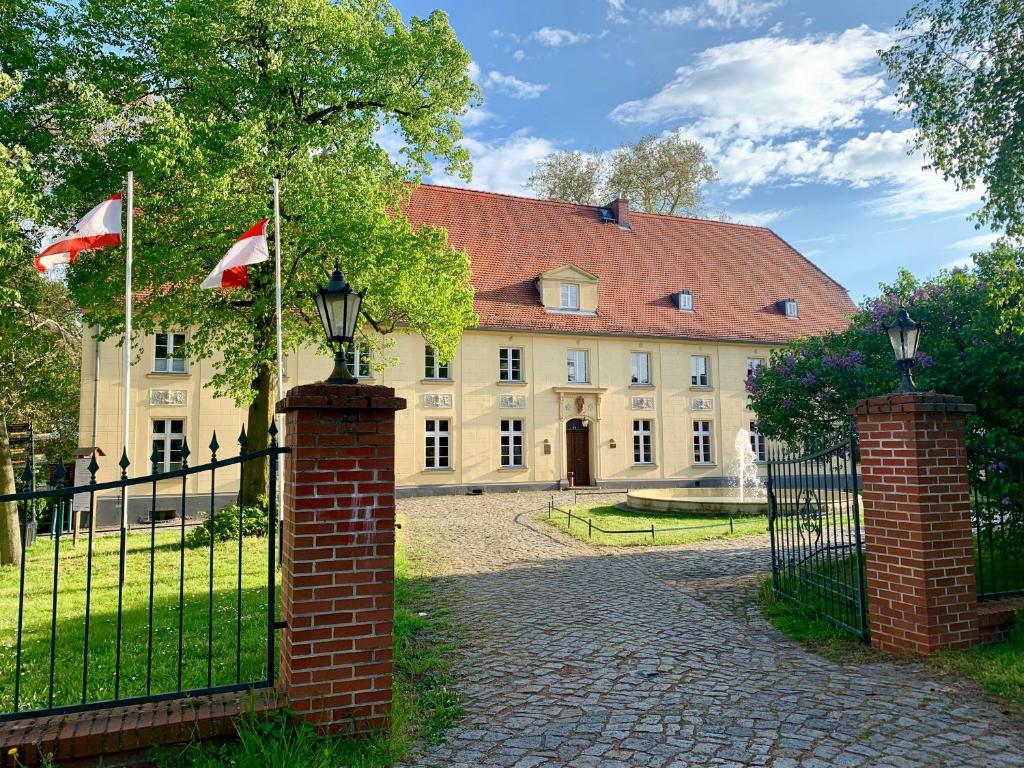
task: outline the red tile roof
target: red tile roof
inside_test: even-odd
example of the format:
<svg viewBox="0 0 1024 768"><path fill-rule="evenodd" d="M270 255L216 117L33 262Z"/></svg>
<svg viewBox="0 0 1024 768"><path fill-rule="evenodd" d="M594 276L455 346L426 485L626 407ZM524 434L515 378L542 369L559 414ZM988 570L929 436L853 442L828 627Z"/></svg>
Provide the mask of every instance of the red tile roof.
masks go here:
<svg viewBox="0 0 1024 768"><path fill-rule="evenodd" d="M424 184L416 189L405 211L414 225L426 222L447 229L450 244L470 254L479 327L583 333L777 342L844 327L855 308L845 289L767 228L629 211L630 231L600 219L598 207ZM570 263L599 277L598 315L590 316L544 312L534 281L541 273ZM678 311L671 295L685 288L693 292L694 312ZM799 319L785 318L775 302L794 297L799 304Z"/></svg>

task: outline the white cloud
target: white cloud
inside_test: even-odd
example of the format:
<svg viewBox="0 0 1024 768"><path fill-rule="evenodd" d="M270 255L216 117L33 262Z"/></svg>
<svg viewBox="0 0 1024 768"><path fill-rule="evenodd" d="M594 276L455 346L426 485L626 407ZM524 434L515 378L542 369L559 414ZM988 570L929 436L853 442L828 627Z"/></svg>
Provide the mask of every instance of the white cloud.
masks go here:
<svg viewBox="0 0 1024 768"><path fill-rule="evenodd" d="M923 215L959 211L978 204L981 194L978 190L957 190L952 182L948 182L932 170L923 169L924 162L920 155L910 153L914 128L901 131L880 131L849 139L836 151L827 165L822 168L821 175L826 181L843 182L854 188L870 188L879 190L877 195L867 203L875 212L895 218L910 218Z"/></svg>
<svg viewBox="0 0 1024 768"><path fill-rule="evenodd" d="M481 107L472 107L461 117L460 122L464 128L471 128L476 127L491 119L494 115Z"/></svg>
<svg viewBox="0 0 1024 768"><path fill-rule="evenodd" d="M512 56L515 61L521 62L527 58L526 53L522 49L518 49L513 52Z"/></svg>
<svg viewBox="0 0 1024 768"><path fill-rule="evenodd" d="M482 82L486 86L496 88L515 98L536 98L551 87L547 84L540 84L528 82L511 75L504 74L499 71L492 70L488 73L487 78Z"/></svg>
<svg viewBox="0 0 1024 768"><path fill-rule="evenodd" d="M772 37L763 37L706 49L695 57L694 63L678 68L674 79L651 97L622 103L611 112L612 119L625 124L651 124L684 119L697 120L703 133L729 132L752 137L773 136L799 130L826 130L859 126L860 114L887 96L888 89L875 52L889 43L890 35L862 26L837 35L811 36L800 40Z"/></svg>
<svg viewBox="0 0 1024 768"><path fill-rule="evenodd" d="M591 39L592 35L585 33L578 33L565 29L545 26L531 34L531 38L546 46L553 47L557 47L585 42Z"/></svg>
<svg viewBox="0 0 1024 768"><path fill-rule="evenodd" d="M658 13L646 12L646 16L658 25L686 25L693 24L698 27L708 28L756 27L761 25L770 12L782 4L779 0L704 0L699 3L691 5L681 5Z"/></svg>
<svg viewBox="0 0 1024 768"><path fill-rule="evenodd" d="M467 184L459 179L451 177L440 177L431 180L437 183L482 189L510 194L527 194L525 183L539 160L558 150L555 143L545 138L532 136L527 129L523 129L512 134L506 138L486 141L468 137L462 143L469 150L473 164L473 178L471 184Z"/></svg>
<svg viewBox="0 0 1024 768"><path fill-rule="evenodd" d="M608 0L607 19L612 22L618 24L629 24L630 21L626 14L628 7L625 0Z"/></svg>
<svg viewBox="0 0 1024 768"><path fill-rule="evenodd" d="M999 239L1000 235L997 233L986 233L959 240L953 243L949 247L950 250L962 251L972 253L986 251Z"/></svg>
<svg viewBox="0 0 1024 768"><path fill-rule="evenodd" d="M812 179L831 156L828 139L795 139L787 141L768 140L760 141L744 137L732 138L719 135L705 134L684 129L679 132L682 137L692 139L704 146L722 182L733 187L733 198L748 193L752 187L781 180L800 181Z"/></svg>
<svg viewBox="0 0 1024 768"><path fill-rule="evenodd" d="M479 66L475 61L471 60L467 66L467 74L472 81L478 81L481 74L481 70Z"/></svg>

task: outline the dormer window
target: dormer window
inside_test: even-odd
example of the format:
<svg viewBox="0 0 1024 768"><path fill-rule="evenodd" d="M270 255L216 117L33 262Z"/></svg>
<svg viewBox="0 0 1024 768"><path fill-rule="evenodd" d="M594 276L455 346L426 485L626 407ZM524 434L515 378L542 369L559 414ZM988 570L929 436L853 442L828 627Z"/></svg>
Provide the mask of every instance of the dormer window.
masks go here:
<svg viewBox="0 0 1024 768"><path fill-rule="evenodd" d="M562 283L560 286L560 308L568 310L572 310L576 311L580 309L579 292L579 285L574 283Z"/></svg>
<svg viewBox="0 0 1024 768"><path fill-rule="evenodd" d="M675 294L677 308L681 311L693 312L693 296L691 290L682 290Z"/></svg>
<svg viewBox="0 0 1024 768"><path fill-rule="evenodd" d="M598 276L571 263L553 268L539 275L534 283L545 312L596 316L598 308Z"/></svg>
<svg viewBox="0 0 1024 768"><path fill-rule="evenodd" d="M795 318L799 317L797 300L792 298L782 300L778 304L779 308L784 315L789 318Z"/></svg>

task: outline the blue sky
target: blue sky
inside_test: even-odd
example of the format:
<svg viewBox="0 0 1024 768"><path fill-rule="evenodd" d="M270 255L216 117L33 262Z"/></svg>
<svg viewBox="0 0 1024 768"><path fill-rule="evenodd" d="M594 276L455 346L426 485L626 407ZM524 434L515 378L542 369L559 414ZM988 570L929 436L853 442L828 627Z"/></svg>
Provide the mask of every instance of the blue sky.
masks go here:
<svg viewBox="0 0 1024 768"><path fill-rule="evenodd" d="M475 169L471 187L515 194L529 194L523 185L538 159L553 151L595 148L604 152L647 134L675 131L702 142L721 178L706 189L705 209L748 223L767 225L847 287L855 301L876 292L878 282L891 280L900 266L927 277L986 248L992 236L976 229L967 217L977 206L979 192L959 192L931 171L922 170L923 158L906 154L914 129L907 118L892 114L896 104L875 51L888 45L894 26L910 2L801 2L797 0L527 0L392 0L405 16L424 16L436 7L444 10L473 59L471 73L483 89L484 104L464 121ZM462 183L436 176L440 183Z"/></svg>

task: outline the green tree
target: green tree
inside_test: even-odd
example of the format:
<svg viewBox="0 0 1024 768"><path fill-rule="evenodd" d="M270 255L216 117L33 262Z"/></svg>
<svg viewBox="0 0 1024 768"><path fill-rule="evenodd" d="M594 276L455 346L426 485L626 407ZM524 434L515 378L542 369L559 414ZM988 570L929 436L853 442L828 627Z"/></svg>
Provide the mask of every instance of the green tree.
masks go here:
<svg viewBox="0 0 1024 768"><path fill-rule="evenodd" d="M696 142L681 139L677 134L662 137L646 136L632 144L625 144L607 156L594 151L554 153L540 160L526 184L542 197L592 205L603 203L620 195L625 197L640 210L656 213L678 215L700 210L702 185L715 180L715 174L703 148Z"/></svg>
<svg viewBox="0 0 1024 768"><path fill-rule="evenodd" d="M900 380L884 324L892 321L902 306L924 326L914 376L919 389L961 395L979 408L970 423L976 434L999 444L1019 444L1024 430L1024 334L1004 328L999 302L992 291L994 266L1014 257L1005 253L998 259L976 255L977 268L955 270L923 283L904 271L893 285L883 286L881 296L865 301L845 331L801 339L774 353L769 364L757 370L747 381L751 408L756 412L761 433L794 446L815 443L850 424L848 412L859 399L895 391Z"/></svg>
<svg viewBox="0 0 1024 768"><path fill-rule="evenodd" d="M1024 98L1024 4L1019 0L925 0L914 5L897 25L898 38L891 48L880 53L891 77L898 81L897 96L919 128L917 143L936 170L962 188L973 188L980 180L986 193L976 220L1016 236L1024 235L1024 188L1019 181L1024 173L1024 112L1019 108Z"/></svg>
<svg viewBox="0 0 1024 768"><path fill-rule="evenodd" d="M192 330L185 354L192 359L212 359L214 391L249 404L247 426L251 449L263 448L273 407L274 351L273 269L269 263L250 269L251 286L228 292L203 291L197 286L240 233L269 213L272 178L281 178L284 348L325 343L309 296L337 261L357 288L368 290L364 305L369 323L381 333L405 328L422 334L445 356L452 354L463 329L475 323L468 257L448 246L445 232L425 225L414 231L401 211L413 183L440 161L447 172L468 177L470 167L458 120L479 98L467 71L470 60L442 12L406 21L384 0L152 0L127 4L113 0L92 0L53 9L63 43L74 56L73 91L98 95L78 110L65 109L53 131L62 141L42 141L34 156L53 189L43 202L49 221L68 221L119 187L126 171L134 168L136 181L135 326L140 334L173 327ZM104 338L123 334L123 254L112 248L81 257L67 279L89 322L100 324ZM64 97L38 88L18 106L24 132ZM266 462L243 472L244 499L266 495ZM401 150L390 156L381 145L385 134L401 141ZM39 72L26 61L27 77L36 82ZM77 129L79 115L90 130Z"/></svg>
<svg viewBox="0 0 1024 768"><path fill-rule="evenodd" d="M0 144L0 496L15 492L15 476L7 424L30 420L38 430L56 434L51 447L58 455L77 442L79 325L74 304L63 284L46 281L33 269L27 224L37 213L37 197L32 186L33 176L26 151L22 147ZM0 565L20 563L22 554L17 504L8 502L0 505ZM17 85L8 75L0 72L0 101L12 97Z"/></svg>

